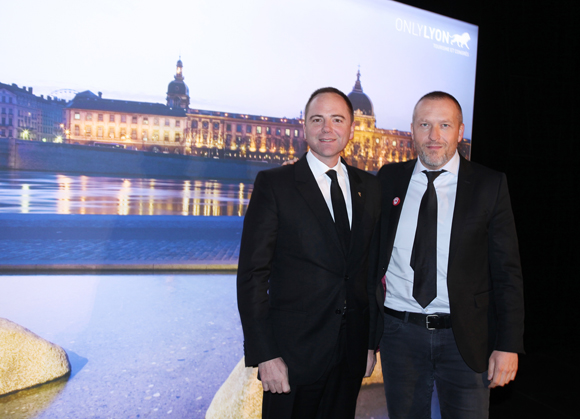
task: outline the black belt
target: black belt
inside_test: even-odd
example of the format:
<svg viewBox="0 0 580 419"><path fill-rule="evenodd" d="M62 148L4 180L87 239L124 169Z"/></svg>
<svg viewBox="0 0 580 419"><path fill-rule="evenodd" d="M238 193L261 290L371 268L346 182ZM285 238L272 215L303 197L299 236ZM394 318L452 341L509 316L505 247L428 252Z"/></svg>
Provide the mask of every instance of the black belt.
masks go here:
<svg viewBox="0 0 580 419"><path fill-rule="evenodd" d="M384 313L407 322L421 326L425 326L428 330L441 329L446 329L451 328L451 318L450 314L427 314L407 312L402 312L391 309L385 306L384 309Z"/></svg>

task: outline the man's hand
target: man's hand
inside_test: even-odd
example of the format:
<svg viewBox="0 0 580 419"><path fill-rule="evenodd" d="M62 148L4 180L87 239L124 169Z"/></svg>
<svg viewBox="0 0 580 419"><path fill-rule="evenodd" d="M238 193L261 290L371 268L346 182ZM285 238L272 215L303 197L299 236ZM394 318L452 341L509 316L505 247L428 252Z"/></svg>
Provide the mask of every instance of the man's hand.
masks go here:
<svg viewBox="0 0 580 419"><path fill-rule="evenodd" d="M489 359L488 372L488 378L491 382L488 387L492 388L505 385L514 380L518 369L518 354L516 353L498 351L493 351Z"/></svg>
<svg viewBox="0 0 580 419"><path fill-rule="evenodd" d="M287 366L281 357L263 362L258 365L260 377L264 391L269 391L273 393L289 393L290 391Z"/></svg>
<svg viewBox="0 0 580 419"><path fill-rule="evenodd" d="M376 364L376 355L374 350L368 350L367 361L366 371L364 377L369 377L372 375L374 368Z"/></svg>
<svg viewBox="0 0 580 419"><path fill-rule="evenodd" d="M283 162L282 164L283 166L288 165L290 165L296 163L299 159L297 158L293 158L295 159L288 160Z"/></svg>

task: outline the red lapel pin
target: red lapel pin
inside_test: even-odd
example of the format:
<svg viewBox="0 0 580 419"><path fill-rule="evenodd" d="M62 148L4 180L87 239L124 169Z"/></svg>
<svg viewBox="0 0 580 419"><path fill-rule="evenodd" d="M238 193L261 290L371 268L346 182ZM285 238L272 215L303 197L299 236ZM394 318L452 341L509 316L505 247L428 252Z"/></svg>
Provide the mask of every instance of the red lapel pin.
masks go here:
<svg viewBox="0 0 580 419"><path fill-rule="evenodd" d="M401 202L399 197L397 197L393 199L393 206L398 206L400 203Z"/></svg>

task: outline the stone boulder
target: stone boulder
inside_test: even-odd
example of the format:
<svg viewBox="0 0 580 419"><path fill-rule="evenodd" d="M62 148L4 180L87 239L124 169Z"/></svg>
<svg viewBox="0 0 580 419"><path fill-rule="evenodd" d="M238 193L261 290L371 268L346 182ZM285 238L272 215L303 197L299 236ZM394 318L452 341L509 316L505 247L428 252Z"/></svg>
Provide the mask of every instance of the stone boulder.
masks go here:
<svg viewBox="0 0 580 419"><path fill-rule="evenodd" d="M0 318L0 395L20 390L50 381L70 373L70 364L66 353L62 348L43 339L27 329L6 319Z"/></svg>
<svg viewBox="0 0 580 419"><path fill-rule="evenodd" d="M263 390L261 383L257 378L257 368L246 368L243 357L215 395L206 413L205 419L261 419L262 397ZM377 364L371 376L363 379L363 385L377 384L383 382L382 371L379 354L377 354Z"/></svg>

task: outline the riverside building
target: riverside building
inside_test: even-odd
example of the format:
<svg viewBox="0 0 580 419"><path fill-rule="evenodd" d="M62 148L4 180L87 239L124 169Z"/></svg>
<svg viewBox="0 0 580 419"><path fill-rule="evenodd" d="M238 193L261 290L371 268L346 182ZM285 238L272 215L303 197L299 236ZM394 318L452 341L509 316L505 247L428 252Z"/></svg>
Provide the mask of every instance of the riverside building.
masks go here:
<svg viewBox="0 0 580 419"><path fill-rule="evenodd" d="M8 85L0 82L0 105L1 109L0 120L0 138L31 140L50 142L62 142L63 136L63 111L66 101L61 99L34 95L32 87L19 87L15 84Z"/></svg>

